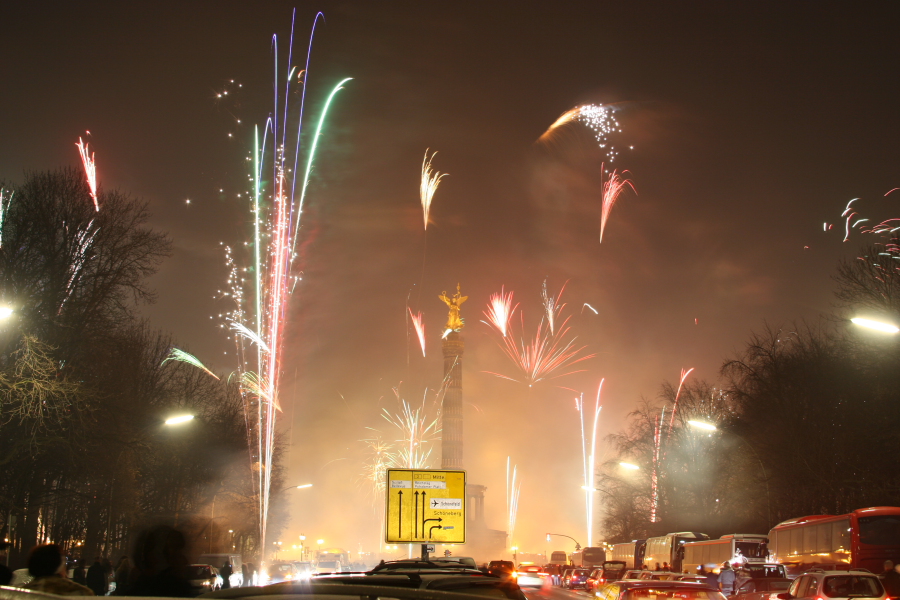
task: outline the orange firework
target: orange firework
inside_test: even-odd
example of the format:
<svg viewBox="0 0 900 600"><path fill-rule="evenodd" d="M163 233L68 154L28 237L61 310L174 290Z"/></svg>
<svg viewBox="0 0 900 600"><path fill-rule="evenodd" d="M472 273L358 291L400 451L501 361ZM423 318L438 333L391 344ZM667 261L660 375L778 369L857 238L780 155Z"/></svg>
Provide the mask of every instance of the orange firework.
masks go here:
<svg viewBox="0 0 900 600"><path fill-rule="evenodd" d="M637 193L630 179L624 179L618 174L616 170L613 170L602 187L602 206L601 211L600 242L601 242L608 219L612 209L619 197L627 186Z"/></svg>

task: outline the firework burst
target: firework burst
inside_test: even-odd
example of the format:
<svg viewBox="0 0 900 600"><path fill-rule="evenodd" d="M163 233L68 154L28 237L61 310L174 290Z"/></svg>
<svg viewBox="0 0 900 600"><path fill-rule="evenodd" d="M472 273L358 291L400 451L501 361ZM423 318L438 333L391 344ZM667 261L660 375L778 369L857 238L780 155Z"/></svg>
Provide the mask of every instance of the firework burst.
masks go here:
<svg viewBox="0 0 900 600"><path fill-rule="evenodd" d="M502 335L505 338L509 329L511 319L519 304L512 306L513 296L513 292L505 293L505 287L501 287L501 293L491 294L487 310L483 312L488 321L481 321L496 328Z"/></svg>
<svg viewBox="0 0 900 600"><path fill-rule="evenodd" d="M599 418L602 407L600 401L604 379L601 379L598 389L593 417L591 432L590 444L587 443L587 433L585 419L585 410L583 396L576 397L576 407L579 413L581 440L582 438L582 452L584 481L583 488L585 492L587 533L588 547L593 546L594 494L597 491L595 487L596 455L596 441Z"/></svg>
<svg viewBox="0 0 900 600"><path fill-rule="evenodd" d="M427 229L432 201L438 187L441 179L447 175L432 170L432 160L437 153L433 153L430 158L427 153L430 149L426 151L423 161L421 173L420 192L420 198L423 211L424 228Z"/></svg>
<svg viewBox="0 0 900 600"><path fill-rule="evenodd" d="M351 78L346 78L332 88L322 108L314 134L304 137L305 103L313 38L322 13L317 13L312 25L304 70L293 65L294 21L287 50L287 65L280 65L279 36L272 37L274 72L274 105L265 125L255 127L253 136L251 189L248 195L253 222L252 240L246 244L251 249L250 266L242 268L229 247L225 248L230 292L221 294L234 300L234 308L226 315L238 355L238 372L257 487L260 547L265 549L277 414L281 409L279 398L287 309L290 296L301 279L299 269L294 265L296 245L301 231L303 208L315 162L316 152L335 96ZM301 179L298 174L301 157L306 166ZM241 275L245 272L252 273L252 281L247 283Z"/></svg>
<svg viewBox="0 0 900 600"><path fill-rule="evenodd" d="M12 192L7 195L5 189L0 188L0 247L2 247L2 242L3 228L5 221L6 214L12 201L15 192Z"/></svg>
<svg viewBox="0 0 900 600"><path fill-rule="evenodd" d="M537 141L546 143L552 140L557 132L563 127L571 123L581 123L590 129L599 147L604 150L609 161L613 162L618 153L609 140L612 134L621 132L621 127L614 114L616 109L612 106L606 105L585 104L573 108L560 116L541 136Z"/></svg>
<svg viewBox="0 0 900 600"><path fill-rule="evenodd" d="M600 242L602 242L603 234L608 221L609 216L614 206L620 195L625 189L630 187L636 194L636 191L632 183L628 178L624 179L618 174L616 170L613 170L606 179L602 186L601 222L600 227Z"/></svg>
<svg viewBox="0 0 900 600"><path fill-rule="evenodd" d="M82 229L78 229L74 236L72 254L73 258L69 268L69 277L66 288L65 295L58 309L58 314L61 314L63 308L75 290L83 269L85 265L90 258L90 249L100 228L93 228L94 220L93 219Z"/></svg>
<svg viewBox="0 0 900 600"><path fill-rule="evenodd" d="M583 370L572 370L559 373L584 360L594 357L594 354L584 355L585 346L575 345L576 338L569 336L570 330L568 323L570 317L566 317L555 329L551 329L547 311L548 304L544 302L544 314L533 337L515 339L509 328L505 329L508 335L504 335L503 321L496 321L491 318L492 305L488 305L489 310L485 313L489 320L483 322L495 329L501 334L499 345L520 371L522 375L520 379L493 372L487 372L498 377L526 384L530 387L540 382L572 374ZM559 304L554 300L549 314L553 315L555 323L566 303ZM524 318L520 310L520 324L524 331Z"/></svg>
<svg viewBox="0 0 900 600"><path fill-rule="evenodd" d="M516 465L512 465L512 470L510 470L510 458L508 456L506 470L506 487L507 509L507 534L510 547L515 545L515 532L519 500L521 489L521 480L518 476Z"/></svg>
<svg viewBox="0 0 900 600"><path fill-rule="evenodd" d="M425 333L423 319L423 314L420 312L413 314L410 308L408 308L409 313L421 347L423 358L426 354Z"/></svg>
<svg viewBox="0 0 900 600"><path fill-rule="evenodd" d="M96 211L99 211L99 205L97 191L96 165L95 160L94 153L89 150L88 144L84 143L79 136L79 140L76 144L79 150L91 196L94 202Z"/></svg>
<svg viewBox="0 0 900 600"><path fill-rule="evenodd" d="M177 348L172 348L168 356L162 361L161 365L165 365L166 363L171 361L185 363L193 366L205 372L217 380L220 379L197 358L193 355L187 352Z"/></svg>

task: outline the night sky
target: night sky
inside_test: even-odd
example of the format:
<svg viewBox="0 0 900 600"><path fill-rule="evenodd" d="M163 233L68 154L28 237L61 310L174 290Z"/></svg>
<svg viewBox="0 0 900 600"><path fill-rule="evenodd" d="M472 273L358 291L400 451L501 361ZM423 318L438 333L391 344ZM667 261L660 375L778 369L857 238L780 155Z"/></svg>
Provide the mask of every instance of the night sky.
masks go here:
<svg viewBox="0 0 900 600"><path fill-rule="evenodd" d="M24 171L80 165L74 142L89 129L102 188L119 188L149 201L155 227L170 233L175 251L152 281L159 299L143 313L211 367L224 373L235 369L233 346L221 324L230 303L215 298L227 279L222 243L241 248L251 230L246 195L253 124L262 124L272 109L272 33L286 45L294 6L298 36L293 63L299 64L316 10L326 13L316 37L308 83L309 114L316 114L330 88L346 76L354 78L336 98L318 154L303 231L302 282L291 301L284 372L284 438L291 443L285 485L314 482L313 489L291 492L294 518L282 537L288 545L301 533L356 551L377 544L377 520L361 472L369 426L393 436L380 411L397 409L393 386L415 403L442 378L439 342L447 310L436 295L461 283L464 295L466 462L470 481L487 485L488 525L503 530L506 458L519 465L522 486L516 542L521 549L544 551L543 532L556 531L584 539L581 444L571 388L591 397L605 376L601 436L620 430L642 396L655 399L664 380L676 381L682 368L696 367L693 376L717 383L722 360L735 356L754 331L817 319L832 310L834 267L864 241L858 233L843 244L841 211L856 196L867 214L898 217L900 196L882 196L900 183L900 72L897 3L773 2L535 2L334 2L195 2L24 3L0 9L3 91L0 95L0 179L21 181ZM490 293L511 288L532 332L541 312L540 289L545 278L552 293L563 287L573 334L597 357L579 364L587 371L530 388L483 372L516 373L481 320ZM560 114L582 103L619 103L616 169L629 169L638 193L622 196L599 244L600 174L604 155L580 126L570 126L552 147L534 142ZM448 174L436 194L425 247L418 193L420 166L426 148L438 151L433 167ZM423 359L404 319L409 306L425 313L429 356Z"/></svg>

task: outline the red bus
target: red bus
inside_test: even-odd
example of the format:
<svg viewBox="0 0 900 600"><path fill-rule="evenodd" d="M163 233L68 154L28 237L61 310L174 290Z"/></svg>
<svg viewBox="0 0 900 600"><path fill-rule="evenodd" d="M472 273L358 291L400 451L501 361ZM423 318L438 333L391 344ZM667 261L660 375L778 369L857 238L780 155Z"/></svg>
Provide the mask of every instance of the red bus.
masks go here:
<svg viewBox="0 0 900 600"><path fill-rule="evenodd" d="M882 573L884 560L900 561L900 507L874 507L856 510L846 515L812 515L788 520L778 524L769 533L769 551L772 561L784 564L791 577L815 567L831 570L867 569L874 573Z"/></svg>

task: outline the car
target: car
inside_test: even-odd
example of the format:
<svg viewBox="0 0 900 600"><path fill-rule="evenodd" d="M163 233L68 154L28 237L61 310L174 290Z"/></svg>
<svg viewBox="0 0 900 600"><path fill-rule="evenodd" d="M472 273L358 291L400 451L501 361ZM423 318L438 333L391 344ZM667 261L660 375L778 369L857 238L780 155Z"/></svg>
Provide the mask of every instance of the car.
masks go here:
<svg viewBox="0 0 900 600"><path fill-rule="evenodd" d="M623 576L626 570L626 563L623 561L606 561L601 565L602 573L601 578L604 583L618 580L623 578Z"/></svg>
<svg viewBox="0 0 900 600"><path fill-rule="evenodd" d="M733 598L739 600L771 600L775 595L788 591L793 581L787 578L760 578L758 579L748 579L736 588Z"/></svg>
<svg viewBox="0 0 900 600"><path fill-rule="evenodd" d="M784 565L776 563L765 563L763 564L747 564L735 570L735 589L740 588L747 580L766 579L787 579L788 575Z"/></svg>
<svg viewBox="0 0 900 600"><path fill-rule="evenodd" d="M316 564L316 573L342 573L342 566L340 562L335 560L327 560L325 561L318 561Z"/></svg>
<svg viewBox="0 0 900 600"><path fill-rule="evenodd" d="M297 575L297 579L309 579L316 571L315 567L311 561L292 561Z"/></svg>
<svg viewBox="0 0 900 600"><path fill-rule="evenodd" d="M594 593L599 584L597 583L602 581L602 568L596 568L591 571L588 577L585 582L585 591L590 594Z"/></svg>
<svg viewBox="0 0 900 600"><path fill-rule="evenodd" d="M640 574L642 571L642 569L630 569L623 574L622 579L625 580L640 579Z"/></svg>
<svg viewBox="0 0 900 600"><path fill-rule="evenodd" d="M319 585L340 585L353 589L341 595L348 596L365 596L395 598L394 588L413 588L499 597L508 600L527 600L520 587L512 577L500 577L488 575L460 563L437 562L414 559L384 562L367 572L347 574L341 573L318 576L308 581L286 582L267 587L267 593L285 595L315 593ZM391 588L390 594L384 592L360 594L360 589Z"/></svg>
<svg viewBox="0 0 900 600"><path fill-rule="evenodd" d="M489 562L488 569L488 574L500 577L505 577L509 578L514 577L515 569L513 561L495 560Z"/></svg>
<svg viewBox="0 0 900 600"><path fill-rule="evenodd" d="M484 576L485 575L482 571L463 562L414 559L402 559L391 561L383 561L367 572L368 574L377 573L397 573L401 572L406 573L443 573Z"/></svg>
<svg viewBox="0 0 900 600"><path fill-rule="evenodd" d="M683 574L667 571L641 571L639 575L639 579L644 580L653 580L660 581L673 580L677 575L681 575Z"/></svg>
<svg viewBox="0 0 900 600"><path fill-rule="evenodd" d="M706 584L689 582L650 580L622 580L603 584L596 592L596 598L604 600L726 600L724 595L718 590Z"/></svg>
<svg viewBox="0 0 900 600"><path fill-rule="evenodd" d="M586 581L591 572L587 569L583 568L576 568L568 572L562 586L567 589L584 589Z"/></svg>
<svg viewBox="0 0 900 600"><path fill-rule="evenodd" d="M551 576L541 570L543 569L536 565L530 565L526 566L520 566L517 570L516 582L520 587L531 588L548 588L551 584Z"/></svg>
<svg viewBox="0 0 900 600"><path fill-rule="evenodd" d="M287 581L293 581L299 579L299 573L293 563L289 562L272 562L266 566L266 571L265 580L268 584L272 584Z"/></svg>
<svg viewBox="0 0 900 600"><path fill-rule="evenodd" d="M451 556L445 557L430 557L429 560L436 563L460 563L466 566L474 569L477 568L477 564L474 558L461 556L457 557Z"/></svg>
<svg viewBox="0 0 900 600"><path fill-rule="evenodd" d="M187 570L187 577L194 592L200 594L221 589L223 585L223 579L216 567L208 564L190 564Z"/></svg>
<svg viewBox="0 0 900 600"><path fill-rule="evenodd" d="M676 581L682 581L704 583L707 581L706 577L698 575L678 574L674 574L674 577L671 578L671 580Z"/></svg>
<svg viewBox="0 0 900 600"><path fill-rule="evenodd" d="M829 571L813 569L798 576L793 582L787 592L779 593L775 596L779 600L805 599L814 600L845 600L861 598L870 599L887 600L888 596L879 578L870 572L863 570L837 571Z"/></svg>

